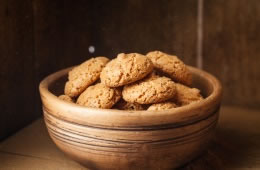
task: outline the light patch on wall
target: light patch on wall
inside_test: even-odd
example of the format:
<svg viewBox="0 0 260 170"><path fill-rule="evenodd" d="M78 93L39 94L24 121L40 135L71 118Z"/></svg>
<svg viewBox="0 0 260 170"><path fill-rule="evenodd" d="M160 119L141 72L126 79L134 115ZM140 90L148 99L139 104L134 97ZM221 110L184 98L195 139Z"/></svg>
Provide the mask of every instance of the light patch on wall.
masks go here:
<svg viewBox="0 0 260 170"><path fill-rule="evenodd" d="M95 51L95 47L93 46L89 46L88 51L89 49L89 53L94 53Z"/></svg>

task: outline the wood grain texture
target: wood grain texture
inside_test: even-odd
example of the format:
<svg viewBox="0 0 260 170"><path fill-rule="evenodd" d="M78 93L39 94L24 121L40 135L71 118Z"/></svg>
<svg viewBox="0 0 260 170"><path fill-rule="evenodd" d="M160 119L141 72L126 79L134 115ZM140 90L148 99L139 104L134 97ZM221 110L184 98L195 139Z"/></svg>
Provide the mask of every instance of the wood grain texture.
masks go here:
<svg viewBox="0 0 260 170"><path fill-rule="evenodd" d="M0 101L1 105L0 112L0 140L27 124L40 115L40 112L35 112L35 95L38 90L37 86L35 86L34 66L33 35L33 17L31 1L29 0L22 1L8 0L1 0L0 11L0 61L1 65L0 70Z"/></svg>
<svg viewBox="0 0 260 170"><path fill-rule="evenodd" d="M65 67L74 65L79 63L90 57L102 55L114 58L119 52L135 52L146 53L152 50L160 50L177 55L187 63L191 65L195 65L196 59L197 6L197 2L190 0L183 2L164 0L163 2L154 0L150 1L145 0L141 1L136 0L132 1L107 1L103 0L99 1L83 0L76 1L67 0L62 2L35 0L34 2L35 40L35 50L37 61L36 65L39 69L41 79L45 75ZM96 51L93 54L88 51L89 46L94 46ZM48 64L49 69L46 69L46 64Z"/></svg>
<svg viewBox="0 0 260 170"><path fill-rule="evenodd" d="M237 107L222 107L220 113L220 117L216 132L216 135L209 149L194 160L177 170L220 170L224 169L231 170L258 170L260 167L260 142L259 125L260 117L259 110L254 110ZM40 170L51 169L57 169L61 168L66 170L73 169L85 169L85 168L67 157L56 147L49 137L46 128L44 124L43 119L39 119L13 136L0 143L0 169L6 170L17 169L21 169L26 170L31 168Z"/></svg>
<svg viewBox="0 0 260 170"><path fill-rule="evenodd" d="M93 37L92 42L96 49L96 55L106 55L114 58L118 53L123 52L127 53L132 52L138 52L144 54L152 50L161 50L178 56L188 64L195 65L196 61L196 45L197 37L196 39L197 27L197 1L190 0L186 1L174 1L164 0L160 1L154 0L145 0L111 1L102 0L98 1L92 1L90 9L91 17L91 28ZM83 20L87 20L89 18L83 18Z"/></svg>
<svg viewBox="0 0 260 170"><path fill-rule="evenodd" d="M89 20L91 20L91 16L89 14L88 6L89 1L74 1L68 0L60 2L61 1L43 0L34 0L33 3L34 20L35 58L35 67L37 71L35 77L37 78L36 87L43 78L52 73L60 69L64 68L68 66L79 64L84 61L90 57L88 50L91 30L90 32ZM41 112L41 104L40 100L39 93L37 93L37 106L38 112Z"/></svg>
<svg viewBox="0 0 260 170"><path fill-rule="evenodd" d="M203 50L204 62L204 68L218 77L222 81L224 88L224 103L256 107L259 107L260 101L260 91L259 87L260 83L260 71L259 67L260 63L260 50L259 46L260 42L260 0L252 0L248 1L244 0L228 0L230 1L220 0L216 1L212 0L204 1L204 45Z"/></svg>
<svg viewBox="0 0 260 170"><path fill-rule="evenodd" d="M45 169L52 170L56 169L69 170L81 170L86 169L77 163L69 159L59 150L57 148L51 140L48 135L46 127L41 119L34 122L29 126L22 129L23 134L19 132L13 136L4 141L0 143L0 170L17 170L15 169L24 170L33 169L41 170Z"/></svg>
<svg viewBox="0 0 260 170"><path fill-rule="evenodd" d="M34 66L36 70L34 76L36 79L35 85L39 84L40 80L55 70L62 67L64 64L65 59L64 54L64 27L63 20L64 22L63 13L63 3L55 1L50 1L36 0L31 2L33 4L32 8L34 15L33 21L34 23L33 27L34 33L33 31L34 39L34 51L35 59ZM38 92L37 97L36 103L37 107L37 112L41 113L41 103L39 99L40 97Z"/></svg>
<svg viewBox="0 0 260 170"><path fill-rule="evenodd" d="M90 57L88 54L88 50L90 35L88 20L92 19L91 18L87 9L88 5L87 4L88 1L82 1L86 4L80 4L81 1L62 1L62 2L47 0L48 1L38 0L33 1L34 21L35 54L36 58L36 67L39 76L38 79L42 79L49 74L56 71L68 66L79 64Z"/></svg>

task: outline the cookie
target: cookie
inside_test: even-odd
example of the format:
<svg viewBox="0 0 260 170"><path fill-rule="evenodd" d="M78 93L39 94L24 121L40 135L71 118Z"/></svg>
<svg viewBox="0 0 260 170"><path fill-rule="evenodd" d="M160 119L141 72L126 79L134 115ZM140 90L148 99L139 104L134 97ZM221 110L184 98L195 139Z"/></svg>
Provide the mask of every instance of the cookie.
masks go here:
<svg viewBox="0 0 260 170"><path fill-rule="evenodd" d="M169 102L165 102L153 104L146 110L150 111L153 110L154 111L161 110L165 110L172 109L178 107L175 103L168 101Z"/></svg>
<svg viewBox="0 0 260 170"><path fill-rule="evenodd" d="M153 76L149 76L146 78L137 82L124 86L122 94L124 100L131 103L146 104L151 104L165 101L175 96L176 90L175 84L170 78L164 77L160 77L152 75Z"/></svg>
<svg viewBox="0 0 260 170"><path fill-rule="evenodd" d="M69 96L71 97L75 97L79 95L89 86L99 79L101 71L105 66L108 63L109 59L105 57L97 57L88 60L72 69L68 74L68 80L65 85L64 93Z"/></svg>
<svg viewBox="0 0 260 170"><path fill-rule="evenodd" d="M131 103L127 102L122 99L112 107L115 109L124 110L145 110L143 106L139 104L135 103Z"/></svg>
<svg viewBox="0 0 260 170"><path fill-rule="evenodd" d="M67 95L60 95L58 98L65 101L72 103L74 103L73 99Z"/></svg>
<svg viewBox="0 0 260 170"><path fill-rule="evenodd" d="M122 53L117 56L117 58L110 61L102 71L100 76L101 82L107 86L112 87L117 87L132 83L143 78L150 73L153 69L153 65L150 59L147 57L143 55L137 53L133 53L127 54Z"/></svg>
<svg viewBox="0 0 260 170"><path fill-rule="evenodd" d="M98 83L98 84L90 86L79 96L76 103L80 105L89 107L94 108L99 108L108 109L112 107L116 102L118 102L121 97L121 90L120 90L117 88L111 88L104 85L105 84Z"/></svg>
<svg viewBox="0 0 260 170"><path fill-rule="evenodd" d="M198 101L203 99L203 98L200 93L200 90L196 88L191 88L186 86L179 83L175 83L176 85L176 92L177 92L175 97L173 99L177 104L181 106L190 104L191 103Z"/></svg>
<svg viewBox="0 0 260 170"><path fill-rule="evenodd" d="M191 85L192 81L192 77L191 73L188 69L186 65L176 56L171 55L164 53L160 51L152 51L154 52L149 52L146 56L151 59L151 60L153 63L155 68L164 73L165 73L175 81L187 85Z"/></svg>

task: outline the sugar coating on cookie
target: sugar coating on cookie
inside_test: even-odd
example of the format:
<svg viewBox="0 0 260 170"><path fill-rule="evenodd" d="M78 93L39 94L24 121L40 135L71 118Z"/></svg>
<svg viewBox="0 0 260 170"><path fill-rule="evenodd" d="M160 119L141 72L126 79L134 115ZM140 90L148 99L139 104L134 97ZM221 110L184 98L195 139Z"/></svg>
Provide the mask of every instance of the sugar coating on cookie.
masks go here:
<svg viewBox="0 0 260 170"><path fill-rule="evenodd" d="M110 87L117 87L132 83L143 78L150 73L153 69L153 65L150 59L147 57L143 55L136 53L132 53L128 54L120 53L122 54L118 54L117 58L110 61L102 71L100 77L102 83Z"/></svg>
<svg viewBox="0 0 260 170"><path fill-rule="evenodd" d="M190 104L191 103L201 100L203 100L203 98L200 93L200 90L196 88L191 88L186 86L179 83L176 83L176 95L173 99L177 104L181 106Z"/></svg>
<svg viewBox="0 0 260 170"><path fill-rule="evenodd" d="M127 102L122 99L112 107L115 109L124 110L145 110L145 109L141 104L135 103L131 103Z"/></svg>
<svg viewBox="0 0 260 170"><path fill-rule="evenodd" d="M164 77L159 77L155 75L152 74L152 76L149 75L148 77L144 79L129 85L124 86L122 94L125 101L132 103L147 104L151 104L165 101L169 99L174 97L176 90L175 84L170 78Z"/></svg>
<svg viewBox="0 0 260 170"><path fill-rule="evenodd" d="M74 103L73 99L67 95L60 95L58 98L64 101L71 102L69 103Z"/></svg>
<svg viewBox="0 0 260 170"><path fill-rule="evenodd" d="M76 103L80 105L89 107L94 108L99 108L108 109L112 107L116 102L118 102L121 97L121 90L117 88L111 88L104 85L105 84L98 83L98 84L90 86L79 96Z"/></svg>
<svg viewBox="0 0 260 170"><path fill-rule="evenodd" d="M165 102L153 104L146 110L151 111L154 110L152 111L165 110L172 109L178 107L174 102L166 101L168 102Z"/></svg>
<svg viewBox="0 0 260 170"><path fill-rule="evenodd" d="M70 79L66 82L64 92L65 94L71 97L75 97L81 94L85 89L96 81L100 76L100 74L102 70L105 66L108 63L109 59L105 57L97 57L88 60L72 69L68 74L68 79Z"/></svg>
<svg viewBox="0 0 260 170"><path fill-rule="evenodd" d="M167 74L169 76L175 81L182 83L186 85L191 85L192 80L192 76L186 65L176 56L171 55L164 53L160 51L152 51L154 52L150 52L145 56L148 56L151 60L153 63L155 68L162 72Z"/></svg>

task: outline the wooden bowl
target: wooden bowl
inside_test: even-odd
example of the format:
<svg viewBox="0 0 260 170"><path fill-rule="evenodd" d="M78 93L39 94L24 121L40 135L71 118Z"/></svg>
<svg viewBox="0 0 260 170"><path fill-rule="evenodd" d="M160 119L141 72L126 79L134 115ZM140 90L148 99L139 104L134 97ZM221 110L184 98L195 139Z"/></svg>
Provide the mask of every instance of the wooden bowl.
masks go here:
<svg viewBox="0 0 260 170"><path fill-rule="evenodd" d="M206 149L217 123L222 91L220 82L215 77L204 71L191 67L189 68L193 74L193 87L199 88L206 99L195 103L172 110L158 111L127 111L108 109L99 109L89 108L62 101L55 96L62 94L68 71L72 68L65 69L52 74L46 78L40 83L39 88L43 105L44 118L50 136L56 145L65 153L78 162L91 169L117 169L122 170L151 169L173 169L189 161Z"/></svg>

